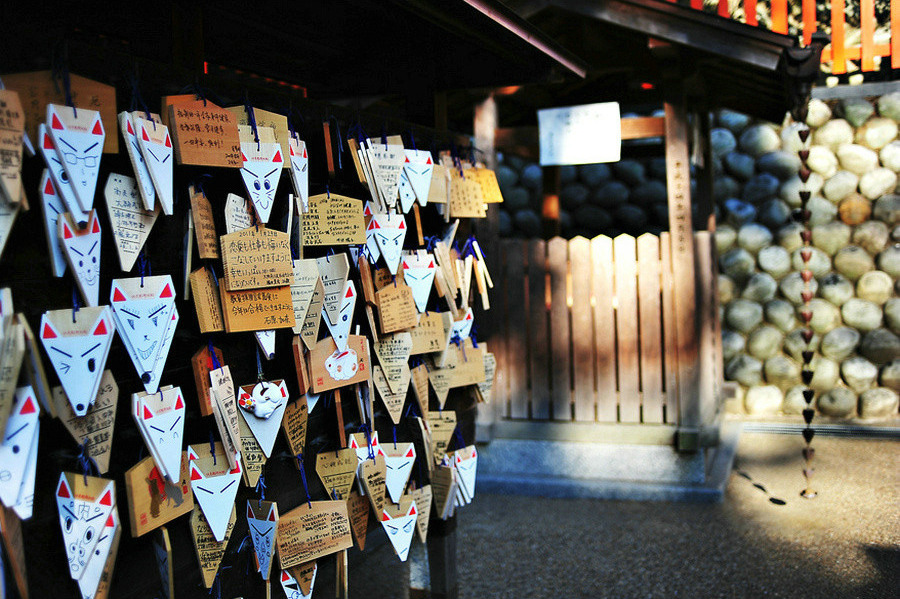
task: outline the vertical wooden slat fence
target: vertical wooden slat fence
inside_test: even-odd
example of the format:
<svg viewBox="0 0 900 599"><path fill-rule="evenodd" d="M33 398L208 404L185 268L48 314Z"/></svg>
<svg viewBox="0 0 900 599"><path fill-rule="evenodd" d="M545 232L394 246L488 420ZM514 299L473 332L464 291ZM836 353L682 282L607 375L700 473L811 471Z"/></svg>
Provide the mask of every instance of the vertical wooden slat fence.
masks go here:
<svg viewBox="0 0 900 599"><path fill-rule="evenodd" d="M500 245L504 295L503 316L498 324L498 341L492 348L506 372L494 385L498 417L517 420L641 424L679 424L678 363L670 237L666 232L659 237L652 235L585 238L540 240L504 240ZM716 409L722 371L715 284L714 259L710 233L695 233L696 263L706 289L697 295L698 331L700 335L700 388L691 391L707 403L700 409L708 419ZM695 354L686 359L699 360Z"/></svg>
<svg viewBox="0 0 900 599"><path fill-rule="evenodd" d="M859 0L860 28L860 45L847 45L845 37L846 33L845 0L829 0L830 9L831 45L823 51L821 59L823 63L832 63L832 74L842 74L848 72L847 61L859 61L861 72L875 71L877 67L875 60L876 56L889 60L892 69L900 69L900 0L891 0L889 19L890 40L886 43L876 43L875 34L876 26L889 24L876 22L875 0ZM769 20L772 32L785 34L789 33L789 10L792 3L787 0L770 0L768 8ZM804 45L808 45L818 27L815 0L801 0L801 34ZM759 25L756 0L743 0L743 22L754 27ZM731 18L730 4L728 0L718 0L715 7L716 14L721 17ZM689 5L692 9L705 10L703 0L690 0ZM668 0L674 4L679 0Z"/></svg>

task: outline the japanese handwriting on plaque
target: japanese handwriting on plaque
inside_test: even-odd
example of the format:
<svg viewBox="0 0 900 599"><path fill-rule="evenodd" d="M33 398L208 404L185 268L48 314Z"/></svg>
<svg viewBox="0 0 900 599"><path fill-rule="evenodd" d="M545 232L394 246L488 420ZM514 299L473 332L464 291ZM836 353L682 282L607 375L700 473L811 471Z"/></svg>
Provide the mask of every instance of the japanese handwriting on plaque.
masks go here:
<svg viewBox="0 0 900 599"><path fill-rule="evenodd" d="M301 259L292 261L293 276L290 288L296 323L293 330L296 334L300 334L303 322L305 318L317 285L320 280L317 264L314 259Z"/></svg>
<svg viewBox="0 0 900 599"><path fill-rule="evenodd" d="M154 210L156 193L152 178L142 153L134 124L134 113L124 111L118 114L120 126L126 145L126 150L133 168L138 184L137 186L145 209ZM161 122L159 116L144 113L144 116L157 123Z"/></svg>
<svg viewBox="0 0 900 599"><path fill-rule="evenodd" d="M287 569L282 570L281 579L282 588L289 599L311 599L317 570L317 566L314 561L289 570ZM309 566L309 572L305 587L301 584L301 580L295 576L296 570L305 566Z"/></svg>
<svg viewBox="0 0 900 599"><path fill-rule="evenodd" d="M289 237L286 233L273 229L251 227L246 229L221 236L221 246L225 283L227 291L236 291L286 286L291 284L293 277L289 244Z"/></svg>
<svg viewBox="0 0 900 599"><path fill-rule="evenodd" d="M201 333L224 331L224 324L221 305L215 278L210 268L204 267L192 272L190 276L191 291Z"/></svg>
<svg viewBox="0 0 900 599"><path fill-rule="evenodd" d="M188 190L191 198L191 212L196 233L199 257L203 259L219 259L218 236L216 232L212 208L209 200L202 189L192 187Z"/></svg>
<svg viewBox="0 0 900 599"><path fill-rule="evenodd" d="M316 471L328 495L335 499L347 499L356 476L357 466L356 450L349 448L338 450L321 452L317 455L316 466Z"/></svg>
<svg viewBox="0 0 900 599"><path fill-rule="evenodd" d="M138 112L133 119L138 140L138 144L154 185L155 190L163 211L167 215L172 215L174 202L173 175L173 148L168 129L165 125L143 119Z"/></svg>
<svg viewBox="0 0 900 599"><path fill-rule="evenodd" d="M157 219L159 207L154 210L145 210L138 193L135 179L122 175L110 173L104 190L104 194L113 234L116 244L121 269L126 272L132 269L139 253Z"/></svg>
<svg viewBox="0 0 900 599"><path fill-rule="evenodd" d="M219 285L226 330L230 332L256 331L280 328L292 328L295 324L294 315L289 286L255 289L231 292L226 289L224 285Z"/></svg>
<svg viewBox="0 0 900 599"><path fill-rule="evenodd" d="M96 398L115 329L108 307L104 306L97 308L82 308L75 313L75 323L70 309L45 312L42 318L40 335L44 348L54 367L76 415L82 417L86 414L89 406Z"/></svg>
<svg viewBox="0 0 900 599"><path fill-rule="evenodd" d="M46 118L47 127L56 147L57 152L74 190L77 201L83 211L88 211L92 208L105 136L105 130L98 111L48 104Z"/></svg>
<svg viewBox="0 0 900 599"><path fill-rule="evenodd" d="M360 244L365 243L365 226L362 201L335 194L321 194L309 198L309 212L303 215L302 232L303 244L309 246Z"/></svg>
<svg viewBox="0 0 900 599"><path fill-rule="evenodd" d="M118 387L110 370L104 370L96 398L82 418L76 415L62 387L53 387L53 397L60 419L77 444L85 444L85 453L96 461L100 474L106 473L109 466L118 397Z"/></svg>
<svg viewBox="0 0 900 599"><path fill-rule="evenodd" d="M77 283L83 299L88 306L94 307L98 306L100 274L101 228L95 212L91 210L88 214L87 226L80 230L71 219L71 213L64 213L57 223L58 228L57 233L68 263L76 277Z"/></svg>
<svg viewBox="0 0 900 599"><path fill-rule="evenodd" d="M23 138L25 123L25 115L17 92L9 89L0 89L0 197L6 196L7 203L15 204L19 202L22 192L21 170L22 166Z"/></svg>
<svg viewBox="0 0 900 599"><path fill-rule="evenodd" d="M242 164L238 131L234 115L208 101L188 98L168 106L168 122L175 146L175 153L179 164L241 168Z"/></svg>
<svg viewBox="0 0 900 599"><path fill-rule="evenodd" d="M200 506L194 506L190 519L191 533L200 565L204 584L208 590L213 587L214 582L236 522L236 511L234 505L227 505L222 508L227 519L222 540L216 537Z"/></svg>
<svg viewBox="0 0 900 599"><path fill-rule="evenodd" d="M346 501L314 501L311 506L307 503L303 503L298 507L280 517L278 523L277 542L282 568L291 568L350 547L353 543L347 511Z"/></svg>
<svg viewBox="0 0 900 599"><path fill-rule="evenodd" d="M400 332L383 336L374 343L374 350L392 392L405 394L407 388L403 383L404 377L407 387L409 382L408 369L408 362L413 345L411 333L407 332ZM404 368L407 373L404 375Z"/></svg>
<svg viewBox="0 0 900 599"><path fill-rule="evenodd" d="M230 234L247 228L253 226L257 223L256 215L251 203L243 197L229 193L226 199L225 210L225 217L226 233Z"/></svg>

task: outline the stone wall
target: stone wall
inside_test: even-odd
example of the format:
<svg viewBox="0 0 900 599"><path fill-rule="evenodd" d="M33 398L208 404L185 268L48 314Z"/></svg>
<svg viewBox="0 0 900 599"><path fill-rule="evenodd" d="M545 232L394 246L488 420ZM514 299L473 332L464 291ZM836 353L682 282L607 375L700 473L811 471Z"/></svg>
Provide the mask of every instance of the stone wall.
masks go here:
<svg viewBox="0 0 900 599"><path fill-rule="evenodd" d="M862 99L826 103L814 100L810 106L808 123L813 130L808 163L813 172L809 179L812 238L813 318L814 377L811 385L818 393L817 407L822 415L835 417L896 418L900 383L900 299L897 293L900 274L900 198L898 194L900 98L899 91L870 102ZM725 406L730 411L754 415L797 414L805 407L800 384L802 352L807 350L798 313L802 303L800 226L792 222L792 210L800 207L800 190L797 125L764 123L728 110L714 113L711 134L714 165L723 339L726 379L738 382L738 395ZM663 157L561 168L561 230L563 237L655 233L668 229L664 161ZM496 172L505 198L500 215L500 231L503 236L540 237L542 169L535 163L505 154Z"/></svg>
<svg viewBox="0 0 900 599"><path fill-rule="evenodd" d="M822 415L835 417L888 418L897 416L900 381L900 301L896 292L900 267L900 197L897 192L900 151L897 123L900 119L900 92L872 101L857 99L828 104L814 99L810 106L808 124L812 129L808 163L812 172L808 182L810 219L815 298L811 301L814 358L812 387L818 392L817 409ZM791 220L791 211L800 206L800 190L797 125L787 122L782 126L752 122L744 116L724 111L717 113L711 135L717 170L715 189L719 217L716 238L721 273L719 281L726 379L739 383L738 397L727 405L729 410L754 415L797 414L805 407L800 380L802 352L808 349L799 318L803 290L800 226Z"/></svg>

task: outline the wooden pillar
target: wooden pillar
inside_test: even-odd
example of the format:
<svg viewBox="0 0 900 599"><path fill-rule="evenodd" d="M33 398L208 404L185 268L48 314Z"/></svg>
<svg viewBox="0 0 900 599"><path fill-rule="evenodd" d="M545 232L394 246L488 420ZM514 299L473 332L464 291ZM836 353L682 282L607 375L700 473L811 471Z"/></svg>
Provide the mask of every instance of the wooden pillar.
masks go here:
<svg viewBox="0 0 900 599"><path fill-rule="evenodd" d="M700 168L697 169L697 184L696 189L697 197L693 199L693 203L697 208L698 225L710 232L715 232L715 202L713 185L714 181L713 162L710 139L710 116L706 106L702 104L692 112L692 130L695 147L694 155L699 157Z"/></svg>
<svg viewBox="0 0 900 599"><path fill-rule="evenodd" d="M665 139L670 236L673 278L679 398L678 417L678 450L693 451L699 449L699 436L701 423L698 393L698 359L696 288L691 208L689 150L688 146L689 130L683 101L679 98L677 103L665 102Z"/></svg>

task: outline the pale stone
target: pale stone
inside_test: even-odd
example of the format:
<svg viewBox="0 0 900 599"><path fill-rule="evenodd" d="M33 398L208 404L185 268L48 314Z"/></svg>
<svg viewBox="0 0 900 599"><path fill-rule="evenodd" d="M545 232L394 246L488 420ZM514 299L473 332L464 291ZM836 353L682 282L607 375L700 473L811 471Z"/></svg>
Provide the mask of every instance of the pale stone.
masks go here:
<svg viewBox="0 0 900 599"><path fill-rule="evenodd" d="M783 348L786 353L795 360L799 362L803 362L803 351L815 351L821 342L821 336L815 333L808 345L803 338L803 334L804 328L802 327L794 330L787 334L784 339Z"/></svg>
<svg viewBox="0 0 900 599"><path fill-rule="evenodd" d="M826 180L834 175L838 169L838 159L831 149L822 145L812 145L809 150L809 156L807 160L807 164L811 171L818 173Z"/></svg>
<svg viewBox="0 0 900 599"><path fill-rule="evenodd" d="M749 415L776 415L780 409L783 399L782 391L777 386L771 385L764 385L750 388L747 392L745 398L745 407Z"/></svg>
<svg viewBox="0 0 900 599"><path fill-rule="evenodd" d="M872 213L872 202L862 195L853 191L839 203L838 210L841 220L846 224L853 226L861 224L869 219Z"/></svg>
<svg viewBox="0 0 900 599"><path fill-rule="evenodd" d="M857 405L857 395L852 390L845 387L837 387L824 393L818 398L817 405L819 411L824 415L834 417L847 417L855 414Z"/></svg>
<svg viewBox="0 0 900 599"><path fill-rule="evenodd" d="M794 361L783 355L776 355L766 360L764 364L764 374L766 382L779 388L785 390L792 386L801 382L800 374L801 370L800 366Z"/></svg>
<svg viewBox="0 0 900 599"><path fill-rule="evenodd" d="M802 385L795 385L786 392L782 407L783 414L798 415L802 414L802 411L808 407L802 392L807 388Z"/></svg>
<svg viewBox="0 0 900 599"><path fill-rule="evenodd" d="M879 155L880 161L883 167L887 168L895 172L900 172L900 141L892 141L879 151Z"/></svg>
<svg viewBox="0 0 900 599"><path fill-rule="evenodd" d="M891 418L896 416L900 405L900 397L896 391L886 388L875 388L862 393L859 399L859 409L861 418Z"/></svg>
<svg viewBox="0 0 900 599"><path fill-rule="evenodd" d="M765 320L775 326L783 332L787 333L794 329L797 323L795 316L794 307L787 301L779 299L775 299L766 303L764 307L764 312Z"/></svg>
<svg viewBox="0 0 900 599"><path fill-rule="evenodd" d="M900 298L892 297L884 305L883 311L885 323L892 332L900 334Z"/></svg>
<svg viewBox="0 0 900 599"><path fill-rule="evenodd" d="M808 308L812 313L812 318L809 324L810 328L817 333L826 333L830 331L841 324L841 314L839 309L829 302L821 298L814 298L808 303ZM798 317L800 312L804 307L798 307Z"/></svg>
<svg viewBox="0 0 900 599"><path fill-rule="evenodd" d="M740 228L738 232L737 239L738 245L752 254L756 254L763 248L771 244L773 237L769 229L759 224L753 223L748 223Z"/></svg>
<svg viewBox="0 0 900 599"><path fill-rule="evenodd" d="M870 220L855 227L852 238L852 243L863 248L871 255L876 255L884 249L888 241L890 234L889 228L885 223L875 220Z"/></svg>
<svg viewBox="0 0 900 599"><path fill-rule="evenodd" d="M834 305L840 307L848 300L853 297L854 289L853 284L845 277L838 273L830 273L822 278L819 295Z"/></svg>
<svg viewBox="0 0 900 599"><path fill-rule="evenodd" d="M874 169L878 166L878 154L872 150L861 145L848 143L839 147L836 154L842 168L861 176Z"/></svg>
<svg viewBox="0 0 900 599"><path fill-rule="evenodd" d="M791 269L791 260L790 253L782 247L777 245L771 245L760 250L757 256L757 260L760 268L775 278L779 279L786 275Z"/></svg>
<svg viewBox="0 0 900 599"><path fill-rule="evenodd" d="M739 152L730 152L722 158L723 166L726 172L740 181L746 181L752 177L755 171L755 162L752 156Z"/></svg>
<svg viewBox="0 0 900 599"><path fill-rule="evenodd" d="M883 305L892 296L893 290L893 281L890 275L882 271L877 270L870 271L861 276L856 285L856 295L861 299L867 300L879 305Z"/></svg>
<svg viewBox="0 0 900 599"><path fill-rule="evenodd" d="M800 234L803 229L803 227L797 223L790 223L778 230L776 237L779 245L788 251L791 252L803 246L803 242Z"/></svg>
<svg viewBox="0 0 900 599"><path fill-rule="evenodd" d="M819 195L823 188L825 180L819 173L811 172L806 184L802 182L798 175L788 179L781 183L778 193L779 197L786 202L793 208L800 208L802 203L799 193L801 190L810 191L811 196Z"/></svg>
<svg viewBox="0 0 900 599"><path fill-rule="evenodd" d="M855 329L845 326L841 326L830 331L823 336L820 348L822 355L831 359L840 361L845 359L853 354L861 338L860 333Z"/></svg>
<svg viewBox="0 0 900 599"><path fill-rule="evenodd" d="M753 255L742 248L735 248L720 256L719 262L721 270L739 284L743 284L755 271L755 261Z"/></svg>
<svg viewBox="0 0 900 599"><path fill-rule="evenodd" d="M713 156L720 158L735 150L737 146L737 141L734 135L729 129L722 127L718 127L710 129L710 147Z"/></svg>
<svg viewBox="0 0 900 599"><path fill-rule="evenodd" d="M773 126L766 124L757 124L747 127L741 134L739 140L739 144L742 150L753 157L759 157L766 153L779 149L781 142L778 134Z"/></svg>
<svg viewBox="0 0 900 599"><path fill-rule="evenodd" d="M885 272L895 280L900 278L900 244L895 243L885 249L877 255L876 261L879 269Z"/></svg>
<svg viewBox="0 0 900 599"><path fill-rule="evenodd" d="M805 145L801 140L798 134L799 131L807 129L805 125L801 123L792 123L782 128L780 134L782 145L782 150L790 153L796 155L798 151L802 150Z"/></svg>
<svg viewBox="0 0 900 599"><path fill-rule="evenodd" d="M857 129L855 138L856 142L866 146L874 150L879 150L883 148L897 137L898 131L898 125L894 120L883 118L874 118L870 120L861 127Z"/></svg>
<svg viewBox="0 0 900 599"><path fill-rule="evenodd" d="M893 191L896 186L898 178L895 172L886 168L876 168L861 176L859 183L860 193L870 200L875 200L883 195Z"/></svg>
<svg viewBox="0 0 900 599"><path fill-rule="evenodd" d="M814 226L828 223L834 220L838 213L838 207L821 196L813 196L807 203L807 208L810 212L809 226Z"/></svg>
<svg viewBox="0 0 900 599"><path fill-rule="evenodd" d="M803 304L801 293L808 287L811 292L815 294L818 288L818 283L816 279L812 279L808 284L803 281L799 272L792 272L781 279L779 283L779 289L783 297L796 306Z"/></svg>
<svg viewBox="0 0 900 599"><path fill-rule="evenodd" d="M847 325L855 328L861 331L870 331L880 327L882 324L882 310L877 304L858 298L851 298L841 306L841 314L844 321Z"/></svg>
<svg viewBox="0 0 900 599"><path fill-rule="evenodd" d="M840 376L840 372L838 363L822 356L815 356L810 366L814 374L809 387L820 393L834 388L838 381Z"/></svg>
<svg viewBox="0 0 900 599"><path fill-rule="evenodd" d="M821 250L815 247L808 247L795 250L792 255L792 266L794 270L800 271L807 267L817 279L829 273L831 269L831 260L827 254ZM808 263L803 260L802 253L806 251L810 251L810 259Z"/></svg>
<svg viewBox="0 0 900 599"><path fill-rule="evenodd" d="M879 385L892 389L896 391L900 389L900 359L896 359L885 365L881 368L879 379Z"/></svg>
<svg viewBox="0 0 900 599"><path fill-rule="evenodd" d="M744 289L741 294L742 298L762 303L764 303L774 298L778 289L778 285L774 278L767 273L759 272L753 274L748 280Z"/></svg>
<svg viewBox="0 0 900 599"><path fill-rule="evenodd" d="M601 164L588 164L578 166L578 175L581 181L590 187L596 187L601 183L611 178L611 170L607 164L599 163Z"/></svg>
<svg viewBox="0 0 900 599"><path fill-rule="evenodd" d="M815 130L812 143L826 147L833 151L837 150L840 146L853 143L854 134L852 126L845 119L832 119Z"/></svg>
<svg viewBox="0 0 900 599"><path fill-rule="evenodd" d="M741 334L726 328L722 328L722 340L723 360L726 362L730 360L739 353L743 351L746 343L744 338Z"/></svg>
<svg viewBox="0 0 900 599"><path fill-rule="evenodd" d="M856 128L860 127L874 114L875 110L871 103L861 98L847 98L842 100L840 104L844 118L849 122L851 126Z"/></svg>
<svg viewBox="0 0 900 599"><path fill-rule="evenodd" d="M744 353L739 353L726 364L724 374L726 380L731 380L736 381L747 387L753 387L762 381L762 370L763 366L762 362Z"/></svg>
<svg viewBox="0 0 900 599"><path fill-rule="evenodd" d="M877 220L885 222L886 226L893 227L900 224L900 194L886 194L876 200L873 212L873 217Z"/></svg>
<svg viewBox="0 0 900 599"><path fill-rule="evenodd" d="M851 245L840 250L834 257L833 262L834 268L848 279L853 282L857 281L864 273L874 269L875 265L871 256L862 247Z"/></svg>
<svg viewBox="0 0 900 599"><path fill-rule="evenodd" d="M896 91L881 96L878 100L877 105L879 114L883 117L889 118L895 121L900 121L900 91Z"/></svg>
<svg viewBox="0 0 900 599"><path fill-rule="evenodd" d="M856 190L859 183L859 176L851 171L841 170L836 173L825 182L822 189L822 193L826 199L836 204Z"/></svg>
<svg viewBox="0 0 900 599"><path fill-rule="evenodd" d="M875 364L882 365L891 362L896 359L900 358L900 338L892 332L884 328L880 328L867 332L863 336L859 346L859 353L866 358Z"/></svg>
<svg viewBox="0 0 900 599"><path fill-rule="evenodd" d="M778 328L768 325L761 325L754 330L747 338L747 350L750 355L761 360L765 360L774 356L780 353L784 335Z"/></svg>
<svg viewBox="0 0 900 599"><path fill-rule="evenodd" d="M767 153L758 158L757 163L757 168L762 171L769 173L782 180L786 179L797 174L801 164L800 159L797 154L780 150Z"/></svg>
<svg viewBox="0 0 900 599"><path fill-rule="evenodd" d="M731 278L724 274L718 274L718 284L717 286L720 305L726 305L734 299L736 294L736 287L734 282Z"/></svg>
<svg viewBox="0 0 900 599"><path fill-rule="evenodd" d="M851 227L839 221L832 221L832 222L816 226L812 228L812 244L827 256L833 256L841 249L850 243L852 232ZM830 260L828 266L830 269Z"/></svg>
<svg viewBox="0 0 900 599"><path fill-rule="evenodd" d="M747 333L756 327L763 320L763 311L762 307L759 303L744 299L736 299L726 306L725 312L727 325L734 330L745 333Z"/></svg>
<svg viewBox="0 0 900 599"><path fill-rule="evenodd" d="M734 247L737 239L737 233L734 228L727 224L720 224L722 225L717 225L715 233L715 242L717 251L720 255Z"/></svg>
<svg viewBox="0 0 900 599"><path fill-rule="evenodd" d="M848 386L857 393L860 393L875 386L878 373L878 368L868 360L860 356L854 356L844 360L841 364L841 374L844 381Z"/></svg>
<svg viewBox="0 0 900 599"><path fill-rule="evenodd" d="M814 128L819 128L829 121L832 115L831 110L825 102L819 99L811 99L808 104L808 109L806 122L809 127Z"/></svg>

